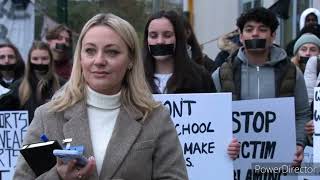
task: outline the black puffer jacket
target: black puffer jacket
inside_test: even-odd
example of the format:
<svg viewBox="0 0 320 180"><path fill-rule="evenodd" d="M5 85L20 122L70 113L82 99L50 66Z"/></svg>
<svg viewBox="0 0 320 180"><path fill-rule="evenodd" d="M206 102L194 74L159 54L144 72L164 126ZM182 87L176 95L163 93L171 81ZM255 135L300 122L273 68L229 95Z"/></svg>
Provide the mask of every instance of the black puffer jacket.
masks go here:
<svg viewBox="0 0 320 180"><path fill-rule="evenodd" d="M0 96L0 110L4 111L4 110L8 111L17 110L27 110L29 115L29 124L32 121L36 108L50 100L54 93L52 87L52 83L48 83L50 84L43 89L42 94L42 100L37 100L35 93L32 93L30 97L27 101L23 106L20 106L19 91L19 87L22 81L22 79L20 79L13 84L12 87L11 91L4 95ZM31 84L32 92L36 92L37 81L31 80ZM59 81L60 86L61 86L66 82L65 80L60 78Z"/></svg>

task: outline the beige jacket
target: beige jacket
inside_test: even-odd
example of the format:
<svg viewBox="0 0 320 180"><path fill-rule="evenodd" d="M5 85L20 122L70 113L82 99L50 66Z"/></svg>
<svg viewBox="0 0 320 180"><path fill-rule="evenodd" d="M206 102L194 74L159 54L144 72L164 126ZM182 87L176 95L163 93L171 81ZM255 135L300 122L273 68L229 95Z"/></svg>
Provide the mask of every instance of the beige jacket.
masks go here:
<svg viewBox="0 0 320 180"><path fill-rule="evenodd" d="M177 134L168 112L161 106L153 110L142 123L142 112L134 112L122 106L119 113L111 139L107 148L103 163L101 172L99 178L96 170L92 176L88 177L89 180L104 180L119 179L132 180L171 179L184 180L188 179L186 168L181 146L179 142ZM84 155L87 157L93 155L93 152L89 128L88 118L85 101L81 101L70 108L62 112L49 112L47 103L37 109L33 120L24 139L23 143L26 144L38 142L40 134L44 133L52 140L57 140L61 143L64 138L72 138L72 145L85 145L85 151ZM19 156L13 180L25 180L38 179L53 180L60 179L55 166L54 168L36 178L33 172L26 163L23 157Z"/></svg>

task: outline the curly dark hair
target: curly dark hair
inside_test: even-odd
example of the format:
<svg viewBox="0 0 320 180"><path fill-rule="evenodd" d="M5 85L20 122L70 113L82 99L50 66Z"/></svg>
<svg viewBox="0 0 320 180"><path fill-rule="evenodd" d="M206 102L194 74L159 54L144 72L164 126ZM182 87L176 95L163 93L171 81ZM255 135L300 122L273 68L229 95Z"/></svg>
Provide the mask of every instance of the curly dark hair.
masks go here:
<svg viewBox="0 0 320 180"><path fill-rule="evenodd" d="M275 32L279 24L279 22L275 14L271 11L263 7L258 7L256 8L250 9L247 11L241 14L239 18L237 20L237 25L240 30L241 34L243 31L243 29L246 23L250 21L254 21L257 22L262 23L268 27L270 28L272 33Z"/></svg>

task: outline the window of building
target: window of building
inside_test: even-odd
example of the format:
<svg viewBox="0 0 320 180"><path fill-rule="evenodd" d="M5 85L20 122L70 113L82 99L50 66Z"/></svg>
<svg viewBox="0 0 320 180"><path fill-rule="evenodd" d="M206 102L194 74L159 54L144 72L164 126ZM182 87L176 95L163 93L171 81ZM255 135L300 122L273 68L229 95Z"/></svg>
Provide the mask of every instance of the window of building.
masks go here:
<svg viewBox="0 0 320 180"><path fill-rule="evenodd" d="M262 4L262 0L242 0L241 5L240 3L241 8L241 12L243 12L249 9L256 7L260 7Z"/></svg>

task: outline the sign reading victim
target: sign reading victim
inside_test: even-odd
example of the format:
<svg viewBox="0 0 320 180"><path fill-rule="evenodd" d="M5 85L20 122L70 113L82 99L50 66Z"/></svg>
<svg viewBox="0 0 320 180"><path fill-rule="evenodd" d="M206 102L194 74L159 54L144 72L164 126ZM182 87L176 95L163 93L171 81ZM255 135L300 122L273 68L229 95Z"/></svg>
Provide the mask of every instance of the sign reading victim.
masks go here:
<svg viewBox="0 0 320 180"><path fill-rule="evenodd" d="M176 128L182 147L187 167L189 179L194 180L200 179L205 180L216 179L218 174L220 179L231 180L233 179L233 164L227 153L227 149L232 139L232 109L232 100L231 93L215 93L213 94L168 94L154 95L154 98L162 103L169 111Z"/></svg>
<svg viewBox="0 0 320 180"><path fill-rule="evenodd" d="M293 161L296 148L295 119L294 102L294 98L274 98L272 99L249 100L235 101L233 103L233 132L235 136L241 144L239 158L235 162L235 166L234 179L238 180L255 179L291 179L297 177L290 177L288 176L284 177L286 174L282 171L266 173L259 169L253 169L253 168L254 164L258 164L254 168L262 166L258 166L263 163L271 165L278 163L284 163L289 164Z"/></svg>

